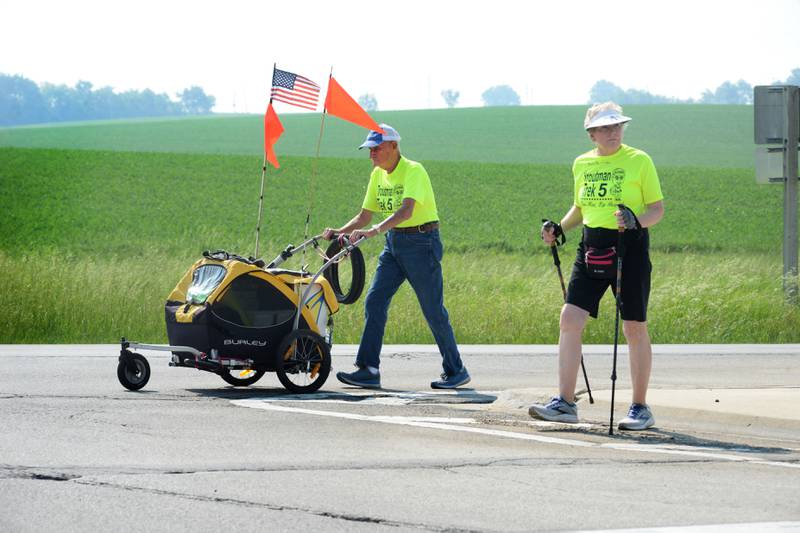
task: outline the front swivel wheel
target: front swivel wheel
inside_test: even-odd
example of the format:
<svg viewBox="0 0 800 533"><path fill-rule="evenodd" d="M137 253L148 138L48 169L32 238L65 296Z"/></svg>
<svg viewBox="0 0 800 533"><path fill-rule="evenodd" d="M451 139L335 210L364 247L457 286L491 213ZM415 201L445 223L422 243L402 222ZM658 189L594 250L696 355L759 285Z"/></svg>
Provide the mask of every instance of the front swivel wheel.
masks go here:
<svg viewBox="0 0 800 533"><path fill-rule="evenodd" d="M145 386L149 380L151 371L149 364L146 358L140 354L127 351L120 355L117 371L117 375L120 382L125 388L134 391L139 390Z"/></svg>

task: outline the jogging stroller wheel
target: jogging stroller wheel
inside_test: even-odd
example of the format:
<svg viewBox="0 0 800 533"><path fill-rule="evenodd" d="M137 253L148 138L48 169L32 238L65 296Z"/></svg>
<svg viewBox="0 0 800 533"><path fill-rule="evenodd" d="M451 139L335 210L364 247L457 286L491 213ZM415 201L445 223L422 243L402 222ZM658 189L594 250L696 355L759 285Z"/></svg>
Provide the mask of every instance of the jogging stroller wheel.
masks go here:
<svg viewBox="0 0 800 533"><path fill-rule="evenodd" d="M279 380L286 389L295 393L309 393L318 390L325 382L331 370L331 359L329 347L321 336L307 329L294 330L284 338L277 353L278 360L275 365L277 375Z"/></svg>
<svg viewBox="0 0 800 533"><path fill-rule="evenodd" d="M365 283L366 274L364 256L359 248L354 248L350 254L337 263L333 263L323 274L330 284L336 296L339 303L348 305L356 302L362 293ZM326 250L326 257L332 257L339 252L342 248L338 240L334 239Z"/></svg>
<svg viewBox="0 0 800 533"><path fill-rule="evenodd" d="M265 371L263 370L257 370L249 369L245 370L235 369L225 369L219 374L224 381L233 386L242 386L242 387L251 385L255 383L264 375Z"/></svg>
<svg viewBox="0 0 800 533"><path fill-rule="evenodd" d="M149 380L150 376L150 367L146 358L140 354L131 352L127 352L120 357L117 370L117 375L120 382L125 388L134 391L139 390L145 386Z"/></svg>

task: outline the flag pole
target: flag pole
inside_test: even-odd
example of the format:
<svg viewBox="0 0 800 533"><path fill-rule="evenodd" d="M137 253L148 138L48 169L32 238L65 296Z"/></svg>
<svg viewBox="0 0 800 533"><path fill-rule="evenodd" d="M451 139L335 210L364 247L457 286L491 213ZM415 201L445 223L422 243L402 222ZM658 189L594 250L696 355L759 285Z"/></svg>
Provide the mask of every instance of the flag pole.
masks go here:
<svg viewBox="0 0 800 533"><path fill-rule="evenodd" d="M308 240L308 232L310 221L310 216L314 203L314 187L318 164L318 160L320 156L321 142L323 134L327 111L325 103L323 101L323 110L319 135L318 138L315 157L312 163L311 179L309 186L309 205L305 222L304 241ZM329 86L332 75L332 65L331 67L329 77ZM303 250L303 262L305 265L305 247Z"/></svg>
<svg viewBox="0 0 800 533"><path fill-rule="evenodd" d="M260 188L259 203L256 233L254 258L258 259L259 251L259 245L260 229L262 217L263 204L265 177L267 166L267 158L265 152L262 168L261 183Z"/></svg>
<svg viewBox="0 0 800 533"><path fill-rule="evenodd" d="M259 242L261 222L262 221L263 203L265 181L265 177L267 168L267 161L266 146L263 160L261 180L259 200L259 204L257 222L255 242L255 249L254 258L257 259L259 252ZM273 65L273 80L276 67L276 62ZM268 106L272 104L272 97L271 95Z"/></svg>

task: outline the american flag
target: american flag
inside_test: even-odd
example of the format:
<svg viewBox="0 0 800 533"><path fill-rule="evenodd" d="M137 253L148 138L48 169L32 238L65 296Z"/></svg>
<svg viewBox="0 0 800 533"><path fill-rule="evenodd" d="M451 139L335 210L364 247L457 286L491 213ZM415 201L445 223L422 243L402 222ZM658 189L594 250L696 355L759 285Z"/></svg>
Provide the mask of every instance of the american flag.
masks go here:
<svg viewBox="0 0 800 533"><path fill-rule="evenodd" d="M317 107L319 97L320 87L312 81L302 76L278 69L274 69L271 93L271 99L314 111Z"/></svg>

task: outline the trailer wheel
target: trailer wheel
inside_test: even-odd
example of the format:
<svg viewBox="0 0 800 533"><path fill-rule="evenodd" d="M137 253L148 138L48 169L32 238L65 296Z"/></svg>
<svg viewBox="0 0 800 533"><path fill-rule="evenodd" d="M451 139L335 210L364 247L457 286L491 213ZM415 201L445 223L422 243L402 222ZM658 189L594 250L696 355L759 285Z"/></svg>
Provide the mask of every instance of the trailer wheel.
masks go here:
<svg viewBox="0 0 800 533"><path fill-rule="evenodd" d="M126 352L120 356L117 371L117 375L120 382L125 388L134 391L140 390L148 383L151 373L149 364L146 358L140 354L132 352Z"/></svg>
<svg viewBox="0 0 800 533"><path fill-rule="evenodd" d="M354 303L358 300L364 289L366 273L364 256L359 248L354 248L349 255L338 262L331 264L323 274L330 284L337 298L338 302L346 305ZM326 250L326 256L330 258L339 252L342 248L337 239L334 239Z"/></svg>
<svg viewBox="0 0 800 533"><path fill-rule="evenodd" d="M263 370L256 370L252 369L243 371L239 369L224 369L220 374L220 375L224 381L233 386L242 386L242 387L251 385L257 382L264 375L265 371ZM246 371L247 375L243 375Z"/></svg>
<svg viewBox="0 0 800 533"><path fill-rule="evenodd" d="M279 380L288 391L296 393L309 393L318 390L326 381L331 369L331 359L329 346L321 336L309 330L301 329L292 331L283 340L277 353L276 372Z"/></svg>

